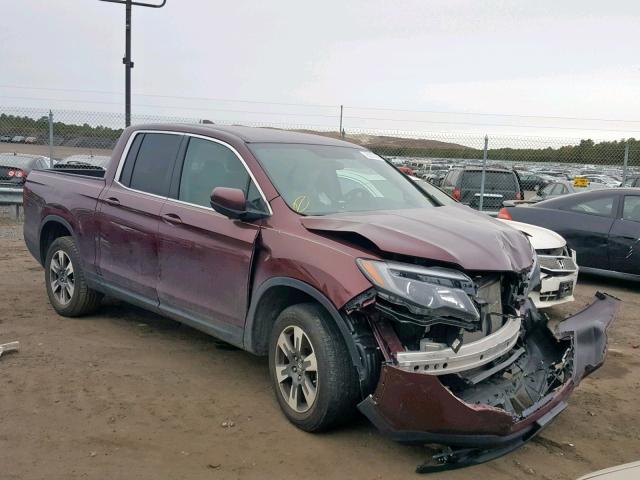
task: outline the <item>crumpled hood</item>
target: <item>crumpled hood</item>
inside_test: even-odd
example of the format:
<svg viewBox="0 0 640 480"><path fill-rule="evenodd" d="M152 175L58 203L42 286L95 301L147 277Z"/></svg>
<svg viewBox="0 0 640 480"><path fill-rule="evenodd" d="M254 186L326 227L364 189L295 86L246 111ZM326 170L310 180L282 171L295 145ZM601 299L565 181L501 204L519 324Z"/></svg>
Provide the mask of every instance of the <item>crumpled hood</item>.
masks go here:
<svg viewBox="0 0 640 480"><path fill-rule="evenodd" d="M524 234L481 213L456 205L433 208L335 214L331 215L302 217L301 222L308 230L328 233L337 232L358 234L375 244L381 251L439 261L458 265L466 270L499 271L512 271L519 272L529 268L532 264L532 253L529 241Z"/></svg>

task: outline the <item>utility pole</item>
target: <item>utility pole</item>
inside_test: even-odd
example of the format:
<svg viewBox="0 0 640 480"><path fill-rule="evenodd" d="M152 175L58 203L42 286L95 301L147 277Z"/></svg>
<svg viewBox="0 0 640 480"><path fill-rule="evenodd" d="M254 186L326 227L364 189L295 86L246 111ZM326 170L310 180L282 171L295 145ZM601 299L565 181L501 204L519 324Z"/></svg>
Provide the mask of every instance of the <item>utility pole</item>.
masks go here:
<svg viewBox="0 0 640 480"><path fill-rule="evenodd" d="M163 8L167 0L161 0L161 3L155 4L144 3L131 0L99 0L105 2L123 4L125 5L125 57L122 59L125 66L125 127L129 127L131 123L131 71L134 66L134 63L131 58L131 29L132 7L137 6L156 8Z"/></svg>

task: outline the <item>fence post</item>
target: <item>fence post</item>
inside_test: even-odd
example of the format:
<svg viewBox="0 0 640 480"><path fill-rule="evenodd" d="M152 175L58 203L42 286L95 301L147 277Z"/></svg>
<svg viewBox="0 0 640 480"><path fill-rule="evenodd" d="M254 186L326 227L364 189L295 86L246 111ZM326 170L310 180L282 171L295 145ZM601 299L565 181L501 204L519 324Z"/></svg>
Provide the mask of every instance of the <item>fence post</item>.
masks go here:
<svg viewBox="0 0 640 480"><path fill-rule="evenodd" d="M340 105L340 113L339 128L339 132L341 137L344 138L343 123L343 105Z"/></svg>
<svg viewBox="0 0 640 480"><path fill-rule="evenodd" d="M481 181L480 188L480 192L479 211L483 211L483 204L485 187L485 183L486 165L488 153L488 135L485 135L484 142L483 162L482 167Z"/></svg>
<svg viewBox="0 0 640 480"><path fill-rule="evenodd" d="M53 149L53 134L54 130L53 121L53 114L51 110L50 109L48 118L49 130L49 148L50 168L54 168Z"/></svg>
<svg viewBox="0 0 640 480"><path fill-rule="evenodd" d="M623 177L621 185L621 187L624 187L626 183L628 166L629 146L628 140L625 145L624 156Z"/></svg>

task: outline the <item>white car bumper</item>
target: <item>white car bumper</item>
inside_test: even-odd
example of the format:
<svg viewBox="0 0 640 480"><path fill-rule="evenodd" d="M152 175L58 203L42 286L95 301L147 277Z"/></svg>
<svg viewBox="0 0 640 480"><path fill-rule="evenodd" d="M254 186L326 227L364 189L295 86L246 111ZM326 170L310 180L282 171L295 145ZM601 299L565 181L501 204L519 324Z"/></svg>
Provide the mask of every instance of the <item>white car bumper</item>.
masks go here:
<svg viewBox="0 0 640 480"><path fill-rule="evenodd" d="M575 300L573 293L576 285L579 271L576 261L576 256L575 251L571 251L571 257L559 256L555 257L539 255L539 259L541 268L541 285L539 290L531 292L530 296L534 304L538 308L546 308Z"/></svg>

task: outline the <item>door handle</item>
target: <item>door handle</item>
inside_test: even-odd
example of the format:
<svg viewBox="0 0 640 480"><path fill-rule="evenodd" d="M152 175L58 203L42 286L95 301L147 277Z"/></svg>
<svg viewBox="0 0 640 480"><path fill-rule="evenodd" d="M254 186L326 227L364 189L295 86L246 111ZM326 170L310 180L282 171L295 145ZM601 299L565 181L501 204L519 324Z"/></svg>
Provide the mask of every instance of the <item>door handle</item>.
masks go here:
<svg viewBox="0 0 640 480"><path fill-rule="evenodd" d="M167 223L177 225L182 224L182 220L181 219L177 214L173 213L162 214L162 220Z"/></svg>
<svg viewBox="0 0 640 480"><path fill-rule="evenodd" d="M117 198L113 197L109 197L105 199L105 203L106 203L113 206L119 206L120 204L120 202Z"/></svg>

